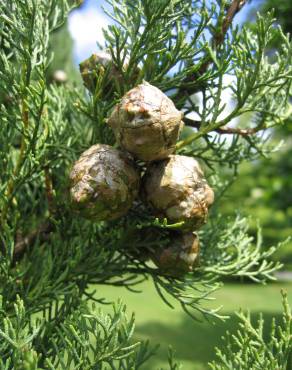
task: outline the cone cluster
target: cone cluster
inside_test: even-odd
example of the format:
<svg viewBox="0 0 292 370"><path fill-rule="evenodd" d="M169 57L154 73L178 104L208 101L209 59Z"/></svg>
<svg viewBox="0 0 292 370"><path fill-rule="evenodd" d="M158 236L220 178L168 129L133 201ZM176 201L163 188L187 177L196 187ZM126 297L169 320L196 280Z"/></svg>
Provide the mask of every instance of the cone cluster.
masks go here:
<svg viewBox="0 0 292 370"><path fill-rule="evenodd" d="M153 215L160 218L167 218L170 223L181 223L180 231L173 235L169 246L151 253L151 259L162 270L173 275L178 273L191 271L198 259L199 251L199 241L196 231L206 222L208 210L214 199L214 192L209 186L198 163L194 158L174 154L176 143L183 125L183 114L177 110L174 103L161 91L145 81L125 94L119 103L114 108L108 119L109 126L113 129L119 149L103 144L97 144L85 151L73 166L70 176L70 193L73 208L82 216L95 221L114 220L127 214L134 201L139 197ZM92 87L88 82L88 74L86 74L85 85ZM141 165L145 170L141 177Z"/></svg>

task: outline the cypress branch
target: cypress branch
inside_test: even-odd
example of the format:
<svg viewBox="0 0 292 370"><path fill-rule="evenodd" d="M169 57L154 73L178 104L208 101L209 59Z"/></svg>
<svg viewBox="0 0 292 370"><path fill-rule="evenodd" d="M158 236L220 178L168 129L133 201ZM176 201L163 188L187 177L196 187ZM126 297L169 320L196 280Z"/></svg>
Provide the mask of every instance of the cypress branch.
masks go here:
<svg viewBox="0 0 292 370"><path fill-rule="evenodd" d="M103 368L122 369L139 368L153 353L148 344L133 343L134 318L127 319L124 304L115 304L111 314L104 314L100 308L105 302L104 297L90 293L91 284L121 286L136 291L142 281L151 280L162 300L171 307L171 299L176 300L187 314L194 318L224 318L216 308L204 305L222 285L225 277L242 277L261 283L274 279L274 272L282 266L269 260L278 246L263 249L260 229L257 238L250 237L247 219L239 216L224 220L220 214L220 203L241 162L270 155L275 149L258 134L283 123L291 111L291 40L275 25L273 14L258 17L255 29L245 26L240 30L232 26L232 20L246 1L218 2L167 0L107 0L111 8L108 12L115 22L104 32L106 50L112 61L93 72L95 88L88 94L78 82L74 85L69 78L66 84L52 82L50 37L65 23L72 4L64 0L17 0L0 4L0 171L1 175L0 188L0 292L1 298L0 321L0 366L4 369L22 368L77 369ZM168 94L179 111L178 118L193 111L200 117L197 121L185 117L185 123L196 128L196 132L184 130L176 147L176 154L197 158L205 171L207 180L201 175L201 188L206 190L206 181L212 185L216 194L207 224L197 232L201 242L200 262L181 274L176 271L166 271L150 259L158 251L170 249L176 236L183 232L184 221L172 222L163 215L155 215L149 204L137 197L125 217L96 222L79 217L71 206L69 173L79 155L94 144L116 145L113 133L108 124L108 118L123 96L144 80ZM231 88L235 104L231 112L226 114L223 93ZM278 38L280 47L277 55L269 59L267 52L274 37ZM231 121L246 114L253 117L243 126L231 126ZM220 177L221 169L230 167L234 170L226 184ZM140 159L135 161L144 175L147 164ZM170 350L169 367L179 369ZM201 93L202 104L198 104L194 92ZM224 76L232 75L232 82L226 85ZM233 134L229 142L222 134ZM256 334L248 325L250 338ZM212 35L210 42L206 41L207 32ZM113 69L119 78L113 78ZM168 142L167 134L162 140Z"/></svg>

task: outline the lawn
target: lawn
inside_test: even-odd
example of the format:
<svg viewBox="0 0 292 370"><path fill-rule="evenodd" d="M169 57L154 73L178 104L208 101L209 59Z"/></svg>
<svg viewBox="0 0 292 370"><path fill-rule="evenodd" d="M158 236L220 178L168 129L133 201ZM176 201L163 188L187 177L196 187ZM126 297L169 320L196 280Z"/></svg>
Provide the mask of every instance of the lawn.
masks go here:
<svg viewBox="0 0 292 370"><path fill-rule="evenodd" d="M167 350L169 343L176 351L176 359L180 361L183 366L182 370L204 370L209 369L208 362L214 359L214 347L220 345L222 336L226 330L235 331L237 326L234 317L234 311L241 308L250 310L254 319L262 311L268 324L273 316L279 318L282 310L280 292L281 288L285 289L288 293L290 303L292 304L292 283L276 283L265 286L250 284L240 284L230 283L216 293L216 301L212 303L213 307L223 305L222 313L230 315L231 319L224 322L218 321L214 324L205 322L201 323L196 322L187 316L178 306L173 310L166 306L156 293L154 288L150 282L146 282L140 285L142 293L137 294L130 292L123 288L109 287L99 287L98 296L102 295L109 300L120 298L127 304L129 312L135 311L136 315L136 324L135 339L151 339L152 345L161 344L156 356L144 366L144 370L168 369L167 362Z"/></svg>

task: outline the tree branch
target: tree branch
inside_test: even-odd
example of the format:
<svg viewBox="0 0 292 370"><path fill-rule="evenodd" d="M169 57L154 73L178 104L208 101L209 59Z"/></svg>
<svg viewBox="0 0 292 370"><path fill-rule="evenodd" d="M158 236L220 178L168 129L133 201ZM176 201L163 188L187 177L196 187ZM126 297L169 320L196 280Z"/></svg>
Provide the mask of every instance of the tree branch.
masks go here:
<svg viewBox="0 0 292 370"><path fill-rule="evenodd" d="M221 32L216 33L213 38L213 44L216 48L222 44L224 40L224 38L233 20L236 15L241 9L245 4L248 0L233 0L227 11L226 16L223 21L222 25Z"/></svg>
<svg viewBox="0 0 292 370"><path fill-rule="evenodd" d="M37 228L28 234L29 235L24 236L20 234L17 236L15 245L14 250L14 261L20 259L23 254L24 254L25 250L31 247L31 246L36 240L38 238L42 241L44 241L48 239L49 235L53 228L52 224L47 221L43 223Z"/></svg>
<svg viewBox="0 0 292 370"><path fill-rule="evenodd" d="M227 11L226 16L223 21L221 29L219 29L219 31L213 35L213 38L211 43L214 49L218 49L223 42L228 30L231 25L234 18L239 11L240 11L247 1L248 0L233 0L233 1ZM206 72L207 68L208 68L212 61L211 57L209 57L202 65L199 70L197 74L201 75ZM190 76L190 81L194 81L194 80L196 76Z"/></svg>
<svg viewBox="0 0 292 370"><path fill-rule="evenodd" d="M219 49L220 45L223 43L228 30L233 20L236 15L242 8L246 4L247 0L233 0L228 9L227 10L225 18L223 20L221 28L214 34L211 43L214 49ZM198 75L205 73L209 66L212 62L212 58L209 56L205 58L205 62L203 62L197 73L189 76L184 80L182 85L191 82L195 81ZM189 87L182 86L179 90L176 95L179 96L182 94L192 94L198 91L196 87Z"/></svg>
<svg viewBox="0 0 292 370"><path fill-rule="evenodd" d="M253 135L260 131L266 129L265 125L261 124L253 128L249 128L245 129L235 128L224 126L215 129L210 131L214 131L220 134L230 134L239 135L245 137ZM191 118L184 117L184 121L187 126L193 127L198 129L199 130L201 126L201 122L200 121L189 119Z"/></svg>
<svg viewBox="0 0 292 370"><path fill-rule="evenodd" d="M51 215L53 215L55 211L54 200L54 191L53 187L51 174L48 166L45 166L44 169L45 181L46 197L47 195L48 208Z"/></svg>

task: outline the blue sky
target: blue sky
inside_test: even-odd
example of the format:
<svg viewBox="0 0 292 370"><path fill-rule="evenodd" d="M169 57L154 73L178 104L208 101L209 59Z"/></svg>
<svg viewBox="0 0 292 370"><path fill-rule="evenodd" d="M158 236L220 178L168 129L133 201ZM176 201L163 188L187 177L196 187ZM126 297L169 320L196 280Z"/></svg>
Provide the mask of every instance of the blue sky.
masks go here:
<svg viewBox="0 0 292 370"><path fill-rule="evenodd" d="M102 28L106 28L110 21L110 19L106 16L102 10L102 6L106 3L102 0L85 0L83 5L80 9L73 11L69 18L69 29L74 40L74 57L77 64L87 57L98 50L96 42L103 43L103 39ZM252 6L256 6L263 0L253 0L250 4L246 5L240 13L236 16L235 23L242 23L248 14Z"/></svg>
<svg viewBox="0 0 292 370"><path fill-rule="evenodd" d="M74 57L77 63L78 63L98 50L96 42L103 43L103 39L102 28L106 28L110 21L101 8L104 3L103 1L93 0L85 0L85 1L82 7L72 12L69 17L69 29L74 41Z"/></svg>

